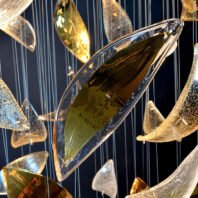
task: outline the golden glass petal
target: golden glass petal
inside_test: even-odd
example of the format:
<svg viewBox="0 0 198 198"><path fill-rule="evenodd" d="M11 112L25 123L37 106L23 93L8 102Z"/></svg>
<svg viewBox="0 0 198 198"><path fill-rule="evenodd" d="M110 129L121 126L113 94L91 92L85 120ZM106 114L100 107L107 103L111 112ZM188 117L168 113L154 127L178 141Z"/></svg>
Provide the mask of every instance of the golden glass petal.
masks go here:
<svg viewBox="0 0 198 198"><path fill-rule="evenodd" d="M0 27L21 14L21 13L25 11L27 7L31 4L33 0L0 0Z"/></svg>
<svg viewBox="0 0 198 198"><path fill-rule="evenodd" d="M101 192L102 194L106 194L107 195L111 198L116 198L117 192L117 182L115 173L114 164L113 160L108 160L96 174L92 182L92 188L93 190Z"/></svg>
<svg viewBox="0 0 198 198"><path fill-rule="evenodd" d="M124 9L121 6L116 0L102 0L103 6L103 16L104 28L106 36L109 42L111 42L123 36L132 32L132 26L131 21ZM126 42L115 49L120 50L130 44L130 42Z"/></svg>
<svg viewBox="0 0 198 198"><path fill-rule="evenodd" d="M7 165L6 167L10 167L24 169L29 171L33 173L41 174L41 173L45 167L47 160L48 156L48 152L46 151L40 151L42 152L37 152L26 155L15 160ZM0 195L7 195L6 190L4 185L2 171L0 171Z"/></svg>
<svg viewBox="0 0 198 198"><path fill-rule="evenodd" d="M10 129L12 130L21 131L29 129L30 126L28 121L26 117L22 111L13 95L10 90L2 79L0 79L0 128Z"/></svg>
<svg viewBox="0 0 198 198"><path fill-rule="evenodd" d="M182 0L182 8L183 6L182 10L181 19L184 21L198 21L198 1L196 0Z"/></svg>
<svg viewBox="0 0 198 198"><path fill-rule="evenodd" d="M21 44L25 46L28 49L33 52L35 49L36 43L36 39L35 32L33 28L29 22L29 21L20 16L18 16L16 17L7 23L1 26L0 29L2 30L13 38Z"/></svg>
<svg viewBox="0 0 198 198"><path fill-rule="evenodd" d="M47 136L47 130L43 122L39 120L38 121L38 116L35 110L28 100L24 100L24 101L22 105L22 109L25 114L27 117L30 124L30 128L29 130L25 130L20 132L14 131L12 133L11 139L11 143L12 147L16 148L27 144L30 144L38 142L42 142L46 140Z"/></svg>
<svg viewBox="0 0 198 198"><path fill-rule="evenodd" d="M126 196L125 198L186 198L190 197L194 190L198 182L198 165L197 167L198 161L198 146L196 146L194 150L189 154L175 171L166 179L160 183L153 187L146 190L142 191L139 193Z"/></svg>
<svg viewBox="0 0 198 198"><path fill-rule="evenodd" d="M26 171L22 169L10 168L3 168L3 177L8 197L9 198L61 198L72 198L71 194L68 191L55 181L47 177L45 177L41 175L34 174L30 172Z"/></svg>
<svg viewBox="0 0 198 198"><path fill-rule="evenodd" d="M82 62L85 63L89 60L90 56L90 40L88 32L86 27L74 3L72 0L58 0L55 11L54 16L54 21L56 30L59 36L66 48Z"/></svg>
<svg viewBox="0 0 198 198"><path fill-rule="evenodd" d="M135 178L131 188L130 193L131 195L134 194L138 193L144 190L148 189L148 185L140 178L138 177L136 178Z"/></svg>
<svg viewBox="0 0 198 198"><path fill-rule="evenodd" d="M194 50L194 59L189 77L187 82L179 98L174 107L168 116L165 120L161 114L157 109L152 102L149 102L147 110L145 111L144 122L144 126L145 132L150 134L143 136L137 136L137 140L141 141L158 142L167 142L176 140L179 141L183 138L189 135L198 130L198 44L196 44ZM151 104L152 106L152 111L149 110ZM153 125L157 122L156 126Z"/></svg>

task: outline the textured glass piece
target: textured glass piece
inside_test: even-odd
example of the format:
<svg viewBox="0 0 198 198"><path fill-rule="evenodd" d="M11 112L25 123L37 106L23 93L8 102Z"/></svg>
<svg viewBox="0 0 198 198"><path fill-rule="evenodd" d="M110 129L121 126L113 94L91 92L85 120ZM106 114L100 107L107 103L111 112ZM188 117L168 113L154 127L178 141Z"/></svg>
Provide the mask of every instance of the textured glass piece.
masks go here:
<svg viewBox="0 0 198 198"><path fill-rule="evenodd" d="M118 2L115 1L117 0L102 0L103 6L103 16L104 28L106 36L109 42L111 42L119 38L132 32L132 25L130 19L125 11ZM117 46L116 49L120 50L130 44L130 42L126 42L121 45Z"/></svg>
<svg viewBox="0 0 198 198"><path fill-rule="evenodd" d="M196 0L181 0L182 2L182 10L181 19L184 21L198 21L198 1Z"/></svg>
<svg viewBox="0 0 198 198"><path fill-rule="evenodd" d="M148 187L148 186L141 178L137 177L138 178L135 178L130 191L130 194L135 194L147 189Z"/></svg>
<svg viewBox="0 0 198 198"><path fill-rule="evenodd" d="M4 128L19 131L21 131L29 129L30 126L28 121L18 104L16 100L10 90L2 79L0 79L0 128Z"/></svg>
<svg viewBox="0 0 198 198"><path fill-rule="evenodd" d="M33 51L35 50L36 42L35 32L33 28L29 22L27 20L20 16L18 16L16 17L7 23L1 26L1 30L2 30L13 38L21 44L23 45L31 51Z"/></svg>
<svg viewBox="0 0 198 198"><path fill-rule="evenodd" d="M93 190L101 192L102 194L106 194L107 195L111 198L116 198L117 192L117 182L115 172L114 164L113 160L108 160L101 168L96 174L92 182L92 188Z"/></svg>
<svg viewBox="0 0 198 198"><path fill-rule="evenodd" d="M8 164L6 167L11 167L23 169L27 170L33 173L41 174L41 173L45 167L47 160L48 156L48 152L46 151L40 151L42 152L37 152L26 155L15 160ZM6 191L4 184L3 179L2 171L0 171L0 195L5 195L7 194Z"/></svg>
<svg viewBox="0 0 198 198"><path fill-rule="evenodd" d="M194 48L194 58L190 74L187 81L185 86L181 94L172 110L165 120L159 111L152 102L147 103L147 108L145 112L144 121L144 128L145 132L150 134L143 136L137 136L137 140L141 141L158 142L167 142L176 140L179 141L183 138L189 135L198 130L198 73L198 44L196 44Z"/></svg>
<svg viewBox="0 0 198 198"><path fill-rule="evenodd" d="M198 146L196 146L194 150L189 154L175 171L166 179L160 183L153 187L136 194L131 195L124 197L127 198L186 198L190 197L194 190L197 184L198 180L198 165L197 167L198 161Z"/></svg>
<svg viewBox="0 0 198 198"><path fill-rule="evenodd" d="M63 180L69 175L101 144L111 135L122 122L140 98L165 59L172 45L176 41L180 34L184 23L177 19L167 20L143 29L114 42L98 52L78 73L76 77L69 85L66 89L61 99L57 112L56 120L54 124L53 137L53 144L54 158L57 177L59 181ZM129 41L132 43L120 51L115 50L116 46ZM67 112L64 121L59 121L59 114L67 108ZM80 91L78 88L79 82L81 86Z"/></svg>
<svg viewBox="0 0 198 198"><path fill-rule="evenodd" d="M39 120L38 121L38 116L35 110L28 100L24 100L24 101L22 105L22 109L24 113L27 117L30 124L30 129L19 132L15 131L12 132L11 141L11 145L15 148L28 144L36 143L37 142L42 142L46 140L47 136L47 130L43 122Z"/></svg>
<svg viewBox="0 0 198 198"><path fill-rule="evenodd" d="M66 48L82 62L85 63L89 60L90 56L90 40L88 32L83 20L80 15L73 1L71 0L58 0L55 11L54 16L54 21L56 30L59 36Z"/></svg>
<svg viewBox="0 0 198 198"><path fill-rule="evenodd" d="M31 4L33 0L0 0L0 27L5 24L12 20L13 19L21 14L21 13L25 11L27 7Z"/></svg>
<svg viewBox="0 0 198 198"><path fill-rule="evenodd" d="M26 171L22 169L10 168L4 168L3 171L3 176L7 193L8 194L8 198L14 198L18 197L19 198L72 198L71 194L68 191L55 181L49 178Z"/></svg>

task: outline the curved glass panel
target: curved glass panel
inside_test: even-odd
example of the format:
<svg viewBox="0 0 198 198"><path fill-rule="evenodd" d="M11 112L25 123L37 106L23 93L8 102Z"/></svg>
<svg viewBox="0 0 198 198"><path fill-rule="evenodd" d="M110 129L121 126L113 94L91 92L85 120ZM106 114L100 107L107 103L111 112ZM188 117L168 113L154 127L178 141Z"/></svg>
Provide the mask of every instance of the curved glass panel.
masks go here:
<svg viewBox="0 0 198 198"><path fill-rule="evenodd" d="M77 167L101 144L115 131L132 109L140 98L156 73L165 59L172 45L178 38L182 30L183 24L179 19L172 19L144 28L113 43L105 47L93 56L89 62L83 66L77 74L74 80L69 84L62 97L57 111L56 120L54 124L53 145L54 156L56 172L59 181L65 179ZM114 48L121 44L129 41L132 43L118 53ZM66 110L66 116L64 121L59 121L59 114ZM78 89L79 82L81 86L81 90Z"/></svg>
<svg viewBox="0 0 198 198"><path fill-rule="evenodd" d="M182 2L182 10L181 19L184 21L198 21L198 1L196 0L181 0Z"/></svg>

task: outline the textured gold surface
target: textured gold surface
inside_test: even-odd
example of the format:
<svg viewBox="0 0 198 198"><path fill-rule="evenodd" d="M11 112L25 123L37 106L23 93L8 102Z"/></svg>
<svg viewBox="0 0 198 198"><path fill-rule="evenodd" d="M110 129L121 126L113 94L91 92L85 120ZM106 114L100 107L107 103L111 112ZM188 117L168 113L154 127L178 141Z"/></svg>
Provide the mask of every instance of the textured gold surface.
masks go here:
<svg viewBox="0 0 198 198"><path fill-rule="evenodd" d="M182 10L181 19L184 21L198 21L198 1L196 0L182 0Z"/></svg>
<svg viewBox="0 0 198 198"><path fill-rule="evenodd" d="M130 194L135 194L147 189L148 187L148 186L141 178L137 177L138 178L135 178L130 191Z"/></svg>

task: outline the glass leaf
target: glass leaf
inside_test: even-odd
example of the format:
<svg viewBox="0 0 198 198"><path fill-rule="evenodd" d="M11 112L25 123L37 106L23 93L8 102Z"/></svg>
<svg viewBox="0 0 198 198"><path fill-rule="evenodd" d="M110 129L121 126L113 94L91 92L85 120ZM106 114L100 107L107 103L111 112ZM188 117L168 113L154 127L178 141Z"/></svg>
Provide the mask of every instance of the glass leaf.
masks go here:
<svg viewBox="0 0 198 198"><path fill-rule="evenodd" d="M178 38L182 30L183 24L179 19L172 19L151 26L138 31L121 39L116 41L98 52L80 71L64 92L57 111L57 115L54 127L53 135L54 139L53 147L55 164L57 177L59 181L63 180L70 174L101 144L113 133L132 109L140 98L165 59L172 45ZM119 52L114 49L116 46L126 42L132 43ZM68 109L64 121L60 121L59 117L65 109ZM78 88L79 82L81 86L80 91Z"/></svg>
<svg viewBox="0 0 198 198"><path fill-rule="evenodd" d="M43 122L39 120L38 121L38 116L35 110L28 100L27 99L23 101L22 108L22 109L24 113L27 117L29 122L30 122L30 129L28 130L23 131L19 132L15 131L12 132L11 141L11 145L15 148L28 144L30 144L38 142L42 142L46 140L47 136L47 130Z"/></svg>
<svg viewBox="0 0 198 198"><path fill-rule="evenodd" d="M10 168L3 168L3 177L5 184L6 189L8 196L8 198L14 198L18 197L23 198L29 197L27 198L72 198L71 194L68 191L55 181L47 177L45 177L41 175L34 174L30 172L26 171L22 169Z"/></svg>
<svg viewBox="0 0 198 198"><path fill-rule="evenodd" d="M29 22L27 20L20 16L18 16L16 17L7 23L1 26L1 30L2 30L13 38L21 44L25 46L28 49L33 52L35 49L36 43L36 39L35 32L33 28Z"/></svg>
<svg viewBox="0 0 198 198"><path fill-rule="evenodd" d="M24 114L23 113L16 100L10 90L2 79L0 79L0 128L10 129L12 130L21 131L29 129L30 126L28 121Z"/></svg>
<svg viewBox="0 0 198 198"><path fill-rule="evenodd" d="M18 16L23 12L25 11L27 7L31 4L33 0L0 0L0 27L5 24L12 20L13 19Z"/></svg>
<svg viewBox="0 0 198 198"><path fill-rule="evenodd" d="M86 27L74 3L72 0L58 0L55 11L54 18L55 27L58 34L63 43L71 53L77 57L81 62L85 63L89 60L90 56L90 40L88 32Z"/></svg>
<svg viewBox="0 0 198 198"><path fill-rule="evenodd" d="M127 198L152 198L156 197L163 198L185 198L190 197L198 182L198 165L197 167L198 161L198 146L196 146L196 148L189 154L175 171L166 179L160 183L153 187L136 194L134 194L124 197Z"/></svg>
<svg viewBox="0 0 198 198"><path fill-rule="evenodd" d="M111 198L116 198L117 192L117 183L114 166L113 160L108 160L96 174L92 182L92 188L93 190L101 192L102 194L106 194L107 195Z"/></svg>
<svg viewBox="0 0 198 198"><path fill-rule="evenodd" d="M46 151L40 151L42 152L37 152L26 155L15 160L7 165L6 167L11 167L24 169L34 173L41 174L41 173L45 167L47 160L48 156L48 152ZM0 171L0 195L6 195L6 190L4 185L2 171Z"/></svg>
<svg viewBox="0 0 198 198"><path fill-rule="evenodd" d="M152 112L151 117L149 114L151 111L146 110L144 118L145 118L144 123L144 128L148 134L144 136L137 136L137 140L141 141L158 142L167 142L176 140L179 141L183 138L189 135L198 130L198 73L198 44L196 44L194 50L194 59L189 77L185 86L178 100L172 110L168 116L164 121L162 116L155 106L153 106L154 114ZM158 122L155 128L154 122ZM163 123L160 124L161 120ZM152 131L148 130L152 129Z"/></svg>
<svg viewBox="0 0 198 198"><path fill-rule="evenodd" d="M149 188L148 186L141 178L137 177L138 178L135 178L131 188L130 193L131 195L134 194L138 193Z"/></svg>
<svg viewBox="0 0 198 198"><path fill-rule="evenodd" d="M182 10L181 19L184 21L198 21L198 1L196 0L181 0L182 2L182 8L183 6Z"/></svg>
<svg viewBox="0 0 198 198"><path fill-rule="evenodd" d="M111 42L119 38L132 32L132 25L130 19L125 11L118 2L115 1L117 0L102 0L103 6L103 16L104 28L108 41ZM130 44L130 41L116 47L117 50L120 50Z"/></svg>

